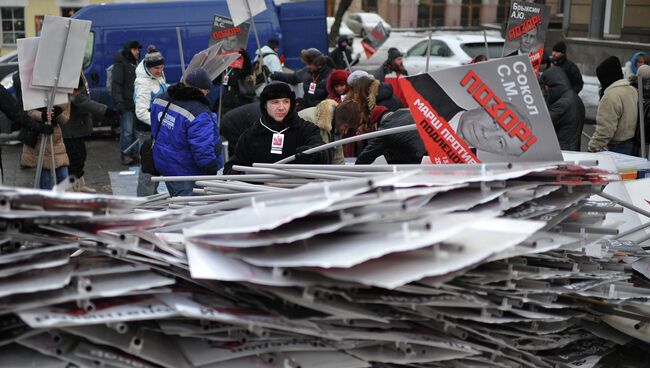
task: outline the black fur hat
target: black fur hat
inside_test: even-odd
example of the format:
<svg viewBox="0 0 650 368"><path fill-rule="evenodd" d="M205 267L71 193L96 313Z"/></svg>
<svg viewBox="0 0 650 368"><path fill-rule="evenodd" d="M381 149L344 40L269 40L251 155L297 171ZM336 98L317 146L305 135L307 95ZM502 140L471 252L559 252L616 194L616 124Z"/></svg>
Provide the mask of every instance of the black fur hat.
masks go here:
<svg viewBox="0 0 650 368"><path fill-rule="evenodd" d="M283 82L274 81L268 84L264 88L260 95L260 107L263 114L266 114L266 103L271 100L275 99L284 98L289 98L291 102L291 111L295 110L296 102L296 96L289 85Z"/></svg>

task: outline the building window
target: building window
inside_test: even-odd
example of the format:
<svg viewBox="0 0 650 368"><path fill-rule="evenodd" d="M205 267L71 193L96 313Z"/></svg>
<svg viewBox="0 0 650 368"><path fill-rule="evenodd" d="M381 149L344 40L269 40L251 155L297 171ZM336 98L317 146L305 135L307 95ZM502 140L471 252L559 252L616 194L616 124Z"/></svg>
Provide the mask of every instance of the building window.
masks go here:
<svg viewBox="0 0 650 368"><path fill-rule="evenodd" d="M363 0L362 3L362 7L363 11L368 12L377 12L378 10L378 1L376 0Z"/></svg>
<svg viewBox="0 0 650 368"><path fill-rule="evenodd" d="M444 26L445 20L446 0L422 0L418 6L418 16L417 23L418 27L435 27Z"/></svg>
<svg viewBox="0 0 650 368"><path fill-rule="evenodd" d="M624 16L625 0L606 0L606 7L604 27L604 35L620 36L622 27L623 26Z"/></svg>
<svg viewBox="0 0 650 368"><path fill-rule="evenodd" d="M472 26L480 26L480 16L482 4L481 0L463 0L461 12L461 26L471 27Z"/></svg>
<svg viewBox="0 0 650 368"><path fill-rule="evenodd" d="M25 36L24 8L20 7L0 7L0 15L2 19L2 45L15 45L17 39L26 37Z"/></svg>
<svg viewBox="0 0 650 368"><path fill-rule="evenodd" d="M496 19L498 23L504 23L508 22L510 14L510 1L508 0L500 0L498 1L497 12L497 19Z"/></svg>

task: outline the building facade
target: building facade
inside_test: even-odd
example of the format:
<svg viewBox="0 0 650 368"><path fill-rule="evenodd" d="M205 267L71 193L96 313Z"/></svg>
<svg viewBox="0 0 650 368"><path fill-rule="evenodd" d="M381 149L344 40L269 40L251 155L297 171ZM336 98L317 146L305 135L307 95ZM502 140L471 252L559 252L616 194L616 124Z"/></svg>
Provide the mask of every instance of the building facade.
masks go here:
<svg viewBox="0 0 650 368"><path fill-rule="evenodd" d="M598 1L582 0L571 0L570 5L570 12L567 33L567 37L582 37L601 38L605 40L615 40L633 42L650 43L650 1L646 0L602 0ZM594 12L603 16L596 19ZM594 32L593 27L597 27L599 32ZM595 33L602 33L595 37L591 35Z"/></svg>
<svg viewBox="0 0 650 368"><path fill-rule="evenodd" d="M0 19L2 23L2 43L0 46L0 54L5 54L16 49L16 40L20 38L29 37L34 37L39 35L45 15L70 16L83 7L90 4L103 3L134 2L139 1L127 0L15 0L0 0Z"/></svg>
<svg viewBox="0 0 650 368"><path fill-rule="evenodd" d="M351 12L359 11L376 12L392 25L397 28L458 27L479 26L483 24L501 24L508 17L511 1L507 0L354 0L350 8ZM564 31L568 37L587 37L592 20L592 9L594 5L599 6L598 10L603 20L597 24L602 30L604 39L638 42L650 42L650 23L646 20L650 19L650 0L537 0L530 2L542 3L549 6L551 16L560 22L564 21ZM326 0L328 5L328 15L333 16L340 0Z"/></svg>
<svg viewBox="0 0 650 368"><path fill-rule="evenodd" d="M507 16L510 5L510 0L354 0L350 8L351 12L359 11L376 12L392 25L397 28L454 27L463 27L478 26L485 23L501 23ZM333 16L338 5L338 0L328 0L328 15Z"/></svg>

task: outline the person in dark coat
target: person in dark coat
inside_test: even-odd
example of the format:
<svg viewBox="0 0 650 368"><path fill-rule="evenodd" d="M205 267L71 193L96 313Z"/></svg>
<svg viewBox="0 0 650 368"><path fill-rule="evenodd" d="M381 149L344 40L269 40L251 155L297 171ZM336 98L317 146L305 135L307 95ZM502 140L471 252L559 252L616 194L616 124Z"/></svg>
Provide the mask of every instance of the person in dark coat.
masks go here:
<svg viewBox="0 0 650 368"><path fill-rule="evenodd" d="M358 156L355 164L371 164L379 157L383 155L388 164L420 164L423 156L426 155L426 150L417 130L410 131L373 138ZM394 112L390 112L385 106L378 106L373 109L370 119L371 124L376 125L378 130L382 130L415 124L414 120L408 108L400 109Z"/></svg>
<svg viewBox="0 0 650 368"><path fill-rule="evenodd" d="M250 166L254 163L272 163L293 155L298 155L293 163L314 164L329 164L330 156L327 150L308 155L300 154L306 150L323 144L319 129L316 125L306 121L299 117L295 109L296 103L295 95L288 84L277 82L267 84L260 96L260 103L261 117L247 130L240 136L234 155L224 168L224 174L230 175L239 173L232 169L234 165Z"/></svg>
<svg viewBox="0 0 650 368"><path fill-rule="evenodd" d="M574 63L566 57L566 45L562 40L553 46L551 57L551 61L553 65L561 68L566 74L570 82L571 87L576 93L580 93L583 87L584 82L580 71L576 64Z"/></svg>
<svg viewBox="0 0 650 368"><path fill-rule="evenodd" d="M352 50L348 37L343 35L340 35L337 42L337 46L331 53L330 51L330 56L334 63L336 69L349 70L349 67L356 65L359 61L358 57L353 60L352 54Z"/></svg>
<svg viewBox="0 0 650 368"><path fill-rule="evenodd" d="M34 131L41 129L35 134L42 134L44 130L51 130L52 127L29 119L27 115L22 108L22 102L19 109L16 101L12 95L8 92L4 86L0 85L0 109L7 117L11 123L11 131L19 130L25 127L31 126ZM2 162L2 148L0 145L0 182L4 182L4 174ZM15 73L13 79L18 79L18 73ZM19 84L15 86L20 94Z"/></svg>
<svg viewBox="0 0 650 368"><path fill-rule="evenodd" d="M301 55L302 60L306 65L306 67L294 73L288 73L274 72L270 79L287 83L293 85L303 83L304 95L302 99L298 101L298 110L305 108L316 106L321 101L327 98L328 94L326 86L326 82L333 69L334 65L331 59L323 54L318 50L313 48L302 50Z"/></svg>
<svg viewBox="0 0 650 368"><path fill-rule="evenodd" d="M253 102L238 107L231 110L227 113L223 115L220 124L220 134L228 143L228 154L230 158L234 155L237 143L241 135L256 121L261 117L261 112L259 102Z"/></svg>
<svg viewBox="0 0 650 368"><path fill-rule="evenodd" d="M403 64L404 60L403 54L396 48L390 48L388 51L388 55L387 59L373 74L374 78L382 82L388 83L392 86L394 95L402 102L402 107L408 106L407 102L398 81L400 77L408 76L408 73Z"/></svg>
<svg viewBox="0 0 650 368"><path fill-rule="evenodd" d="M141 45L138 41L132 40L125 43L122 51L117 54L114 58L112 67L111 94L114 104L114 108L120 115L120 152L122 164L127 165L134 163L137 152L137 145L132 144L136 141L136 136L134 131L135 111L135 106L133 97L134 91L134 83L136 76L135 71L139 61ZM127 153L123 153L128 147L133 146Z"/></svg>
<svg viewBox="0 0 650 368"><path fill-rule="evenodd" d="M95 101L91 99L86 79L83 73L81 73L78 86L70 96L70 117L68 123L62 126L63 139L70 162L68 169L69 174L74 176L79 179L73 183L73 190L88 193L96 193L95 189L86 186L84 176L84 168L87 155L85 141L92 133L93 127L93 115L98 116L102 116L110 120L116 119L119 115L115 110Z"/></svg>
<svg viewBox="0 0 650 368"><path fill-rule="evenodd" d="M248 54L244 48L239 51L242 61L242 68L229 67L216 79L223 89L220 101L215 102L214 111L218 111L218 107L221 102L221 112L222 116L229 111L239 106L252 102L254 95L247 95L240 91L239 84L241 80L243 82L246 77L251 74L251 62Z"/></svg>
<svg viewBox="0 0 650 368"><path fill-rule="evenodd" d="M569 79L561 68L552 67L544 72L540 77L548 108L560 146L562 150L580 151L581 135L583 129L585 114L585 107L581 99L571 87Z"/></svg>

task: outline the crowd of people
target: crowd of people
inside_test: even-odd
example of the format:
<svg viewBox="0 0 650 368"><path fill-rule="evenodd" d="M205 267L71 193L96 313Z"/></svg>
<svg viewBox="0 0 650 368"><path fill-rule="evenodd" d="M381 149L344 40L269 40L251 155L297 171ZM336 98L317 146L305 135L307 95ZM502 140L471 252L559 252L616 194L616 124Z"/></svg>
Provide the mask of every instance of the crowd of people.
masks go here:
<svg viewBox="0 0 650 368"><path fill-rule="evenodd" d="M40 187L46 189L52 187L50 170L54 170L58 183L70 174L76 176L74 190L94 192L83 180L86 155L85 140L91 133L93 116L120 121L120 160L123 165L137 165L144 150L151 149L156 173L165 176L190 176L241 173L240 167L256 163L271 163L295 155L295 163L324 164L345 164L347 158L356 157L356 164L370 164L382 155L389 164L418 164L427 153L416 129L307 154L308 150L333 141L373 131L415 124L398 81L409 74L404 65L404 56L397 48L389 48L386 59L378 69L369 72L351 69L359 60L353 56L350 39L341 36L329 56L314 48L302 50L300 57L305 67L293 72L284 69L279 55L280 43L273 37L251 58L245 49L239 50L241 65L229 68L212 80L205 69L197 69L188 74L183 81L170 86L165 79L165 59L155 46L150 45L141 60L142 45L137 41L128 41L113 60L110 90L115 108L91 100L83 72L67 104L55 107L50 115L43 109L24 112L20 98L20 80L15 76L18 104L12 103L10 95L0 87L0 108L21 129L20 139L24 143L21 166L36 167L41 139L52 135L54 147L47 141ZM616 56L609 57L598 66L596 73L601 86L595 132L588 142L588 151L597 152L605 149L626 154L634 154L639 148L637 76L650 81L650 60L645 53L636 53L624 69ZM567 58L565 42L557 42L549 57L544 58L539 80L561 149L580 151L586 107L578 95L583 87L583 78L577 65ZM152 172L140 170L136 195L148 196L157 193L157 183L151 181ZM170 196L192 196L195 181L166 181ZM212 105L206 96L215 85L221 85L220 98ZM471 63L484 62L486 57L478 54ZM253 76L253 89L245 83Z"/></svg>

